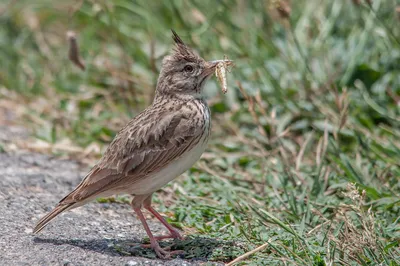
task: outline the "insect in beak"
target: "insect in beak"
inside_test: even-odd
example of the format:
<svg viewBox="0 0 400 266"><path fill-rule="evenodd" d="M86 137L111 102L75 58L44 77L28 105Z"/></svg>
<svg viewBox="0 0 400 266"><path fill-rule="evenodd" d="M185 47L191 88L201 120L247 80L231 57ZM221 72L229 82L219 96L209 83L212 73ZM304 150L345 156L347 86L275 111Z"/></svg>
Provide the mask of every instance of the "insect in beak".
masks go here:
<svg viewBox="0 0 400 266"><path fill-rule="evenodd" d="M210 61L207 63L211 65L210 66L209 71L215 71L215 74L218 79L220 85L224 94L227 92L226 69L227 70L228 67L233 65L233 61L231 60L223 59L225 60L218 60Z"/></svg>

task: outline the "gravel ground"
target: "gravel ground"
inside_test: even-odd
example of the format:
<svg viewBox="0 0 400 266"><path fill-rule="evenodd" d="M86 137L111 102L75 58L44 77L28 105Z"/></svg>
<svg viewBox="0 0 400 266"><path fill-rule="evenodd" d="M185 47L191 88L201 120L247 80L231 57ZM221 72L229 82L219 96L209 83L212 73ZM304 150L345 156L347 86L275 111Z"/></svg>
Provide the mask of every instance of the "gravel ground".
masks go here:
<svg viewBox="0 0 400 266"><path fill-rule="evenodd" d="M75 161L62 160L39 154L15 152L11 153L0 152L0 265L198 265L205 261L176 259L165 261L130 255L136 250L132 244L138 244L146 235L141 223L136 218L128 204L104 203L91 203L63 214L58 217L37 235L32 235L32 229L36 221L54 207L57 202L77 185L87 169L81 169ZM14 139L18 130L5 127L0 127L0 145L10 141L10 136ZM155 234L166 233L163 227L156 221L150 218L149 225Z"/></svg>
<svg viewBox="0 0 400 266"><path fill-rule="evenodd" d="M36 221L45 214L67 193L80 181L82 173L75 162L60 160L37 154L11 154L0 153L0 255L0 265L7 265L195 265L200 263L177 259L165 261L136 257L118 251L120 246L124 250L133 249L130 244L139 243L146 235L141 225L127 204L106 204L92 203L64 214L57 218L36 236L32 234L32 229ZM155 233L164 233L162 226L153 220L149 220L150 226Z"/></svg>

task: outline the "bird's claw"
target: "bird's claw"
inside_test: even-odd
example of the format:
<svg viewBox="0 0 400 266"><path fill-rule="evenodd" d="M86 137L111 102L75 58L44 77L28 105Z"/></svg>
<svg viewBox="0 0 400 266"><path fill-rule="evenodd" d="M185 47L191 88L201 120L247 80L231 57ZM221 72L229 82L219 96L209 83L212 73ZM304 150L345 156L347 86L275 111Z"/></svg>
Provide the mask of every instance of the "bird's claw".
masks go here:
<svg viewBox="0 0 400 266"><path fill-rule="evenodd" d="M171 259L171 256L174 255L182 254L185 251L181 250L177 250L171 251L170 252L171 246L169 246L165 248L161 248L157 242L155 242L157 243L153 245L153 244L150 245L151 247L155 252L159 258L164 259Z"/></svg>

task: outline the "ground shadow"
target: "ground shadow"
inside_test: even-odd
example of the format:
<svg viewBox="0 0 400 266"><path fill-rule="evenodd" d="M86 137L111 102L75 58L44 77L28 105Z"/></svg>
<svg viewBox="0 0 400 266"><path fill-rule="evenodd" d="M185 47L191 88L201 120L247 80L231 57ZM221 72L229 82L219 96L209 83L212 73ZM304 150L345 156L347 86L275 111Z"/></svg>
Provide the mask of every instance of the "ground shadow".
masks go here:
<svg viewBox="0 0 400 266"><path fill-rule="evenodd" d="M46 243L56 245L70 245L97 252L114 256L138 256L147 258L156 259L156 255L151 249L142 247L142 242L135 240L130 240L100 239L85 240L71 239L51 239L38 237L34 238L34 243ZM178 258L189 260L195 260L206 261L213 257L218 260L218 255L213 254L217 249L225 255L231 253L235 247L234 243L230 241L222 241L214 239L196 236L196 237L190 236L182 240L173 240L160 242L161 247L165 247L169 246L171 250L183 250L182 254L177 255ZM229 259L225 256L221 260Z"/></svg>
<svg viewBox="0 0 400 266"><path fill-rule="evenodd" d="M64 245L69 245L78 247L83 249L90 250L101 253L114 256L122 256L117 250L113 248L114 245L118 245L119 240L109 239L87 239L83 240L77 239L65 239L55 238L57 239L49 238L36 237L32 240L37 244L41 244Z"/></svg>

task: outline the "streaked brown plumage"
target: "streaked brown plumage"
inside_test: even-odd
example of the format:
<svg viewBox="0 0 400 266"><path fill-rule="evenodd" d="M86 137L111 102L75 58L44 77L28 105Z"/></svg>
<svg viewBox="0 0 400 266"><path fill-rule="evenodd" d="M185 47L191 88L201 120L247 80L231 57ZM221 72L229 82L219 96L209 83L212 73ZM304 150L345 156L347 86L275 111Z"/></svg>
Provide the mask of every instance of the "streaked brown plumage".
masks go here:
<svg viewBox="0 0 400 266"><path fill-rule="evenodd" d="M59 202L53 210L39 221L34 229L34 233L41 231L51 220L64 211L81 206L98 197L104 197L123 193L135 195L131 205L143 224L151 242L151 246L160 258L169 258L171 253L161 248L149 228L141 211L142 206L146 208L167 227L171 234L165 237L157 237L160 239L168 237L181 238L179 232L167 223L151 206L151 197L153 193L191 167L199 158L205 149L210 133L210 111L202 95L202 91L206 80L212 75L219 60L207 62L196 54L184 44L177 34L173 30L173 38L176 45L172 54L164 58L156 89L156 93L153 104L130 121L125 127L121 129L98 162L75 189Z"/></svg>

